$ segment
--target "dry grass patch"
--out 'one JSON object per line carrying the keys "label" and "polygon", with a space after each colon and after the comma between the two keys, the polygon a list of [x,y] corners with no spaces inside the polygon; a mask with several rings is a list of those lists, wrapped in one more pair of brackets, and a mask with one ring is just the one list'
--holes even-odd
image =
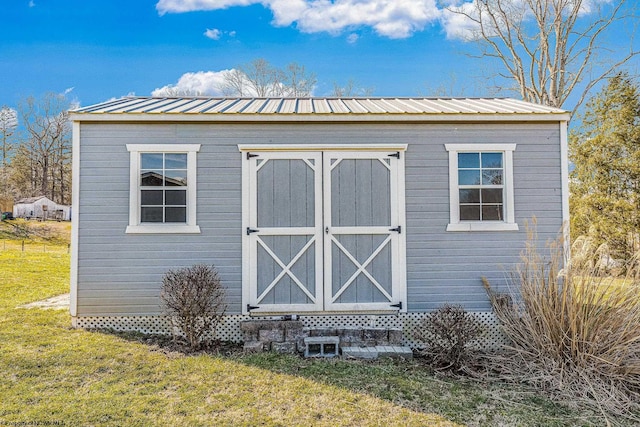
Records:
{"label": "dry grass patch", "polygon": [[[527,382],[550,392],[560,399],[598,408],[606,422],[621,422],[622,417],[634,422],[640,422],[638,415],[640,408],[640,309],[637,279],[631,276],[617,279],[602,277],[596,263],[591,262],[597,254],[576,254],[571,263],[563,262],[562,241],[549,245],[550,254],[547,258],[538,251],[536,237],[532,231],[520,265],[512,275],[513,292],[508,295],[494,293],[489,284],[485,282],[494,310],[513,346],[505,357],[498,357],[493,360],[493,365],[505,379]],[[630,273],[637,271],[635,266],[630,265],[625,270]]]}

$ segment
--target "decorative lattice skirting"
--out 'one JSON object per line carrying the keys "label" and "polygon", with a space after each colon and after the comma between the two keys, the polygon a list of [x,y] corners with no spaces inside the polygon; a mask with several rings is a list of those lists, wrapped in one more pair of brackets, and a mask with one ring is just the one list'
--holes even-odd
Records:
{"label": "decorative lattice skirting", "polygon": [[[403,331],[403,345],[416,349],[421,347],[421,343],[413,340],[413,332],[427,313],[401,313],[397,315],[342,315],[300,316],[299,319],[305,327],[314,328],[366,327],[389,328],[397,328]],[[162,316],[101,316],[99,317],[74,317],[73,322],[74,327],[89,329],[110,329],[118,331],[135,331],[147,334],[158,334],[167,335],[171,333],[171,324],[169,318]],[[477,348],[487,350],[497,348],[508,342],[493,313],[487,312],[477,312],[473,315],[484,325],[486,333],[476,344]],[[246,315],[227,315],[223,319],[217,330],[217,338],[225,341],[242,342],[243,336],[240,326],[240,321],[264,319],[281,319],[277,316],[261,317],[254,317]]]}

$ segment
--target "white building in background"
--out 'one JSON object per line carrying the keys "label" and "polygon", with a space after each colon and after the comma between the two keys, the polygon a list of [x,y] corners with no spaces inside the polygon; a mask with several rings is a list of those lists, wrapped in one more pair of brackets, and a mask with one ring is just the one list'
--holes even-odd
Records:
{"label": "white building in background", "polygon": [[60,205],[44,196],[39,196],[37,197],[25,198],[16,202],[13,207],[13,216],[17,218],[38,219],[67,220],[71,220],[71,207],[66,205]]}

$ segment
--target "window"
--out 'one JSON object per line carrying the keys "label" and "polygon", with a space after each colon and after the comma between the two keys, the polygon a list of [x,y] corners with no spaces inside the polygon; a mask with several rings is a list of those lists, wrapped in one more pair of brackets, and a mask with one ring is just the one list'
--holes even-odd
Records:
{"label": "window", "polygon": [[127,148],[130,153],[130,221],[126,233],[199,233],[200,229],[196,224],[196,154],[200,148],[200,144],[127,144]]}
{"label": "window", "polygon": [[513,169],[512,162],[516,144],[446,144],[445,148],[449,152],[450,208],[450,222],[446,231],[499,231],[518,230],[518,226],[515,222],[514,215],[513,180]]}

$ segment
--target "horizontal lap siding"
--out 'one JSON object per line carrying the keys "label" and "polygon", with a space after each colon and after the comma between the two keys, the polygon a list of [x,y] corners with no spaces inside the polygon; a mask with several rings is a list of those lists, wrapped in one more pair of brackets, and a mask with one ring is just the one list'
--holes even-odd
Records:
{"label": "horizontal lap siding", "polygon": [[[524,222],[537,216],[539,237],[542,242],[557,237],[562,222],[559,133],[559,124],[409,124],[324,125],[132,124],[81,124],[81,160],[79,241],[78,316],[92,316],[159,314],[159,287],[163,274],[169,269],[204,263],[216,265],[228,293],[230,314],[241,312],[241,157],[236,144],[335,144],[406,143],[410,145],[405,157],[408,309],[412,311],[431,310],[446,302],[461,303],[471,310],[489,309],[480,278],[485,276],[493,283],[503,285],[509,271],[517,261],[526,237]],[[197,223],[203,232],[198,235],[125,235],[129,212],[129,154],[125,148],[128,143],[203,144],[198,154]],[[517,143],[514,155],[515,212],[520,232],[445,233],[449,218],[448,155],[443,146],[447,143]]]}
{"label": "horizontal lap siding", "polygon": [[[509,273],[517,262],[526,238],[525,222],[536,216],[538,224],[537,229],[541,243],[557,237],[562,224],[562,205],[560,167],[559,124],[485,124],[481,125],[433,126],[425,128],[423,141],[411,141],[406,161],[407,257],[408,311],[431,310],[445,303],[461,303],[469,310],[484,311],[489,309],[488,301],[480,278],[487,277],[492,284],[504,288]],[[446,143],[456,144],[491,143],[517,143],[514,155],[514,191],[516,220],[520,227],[520,232],[444,232],[449,220],[448,152],[443,148]]]}

